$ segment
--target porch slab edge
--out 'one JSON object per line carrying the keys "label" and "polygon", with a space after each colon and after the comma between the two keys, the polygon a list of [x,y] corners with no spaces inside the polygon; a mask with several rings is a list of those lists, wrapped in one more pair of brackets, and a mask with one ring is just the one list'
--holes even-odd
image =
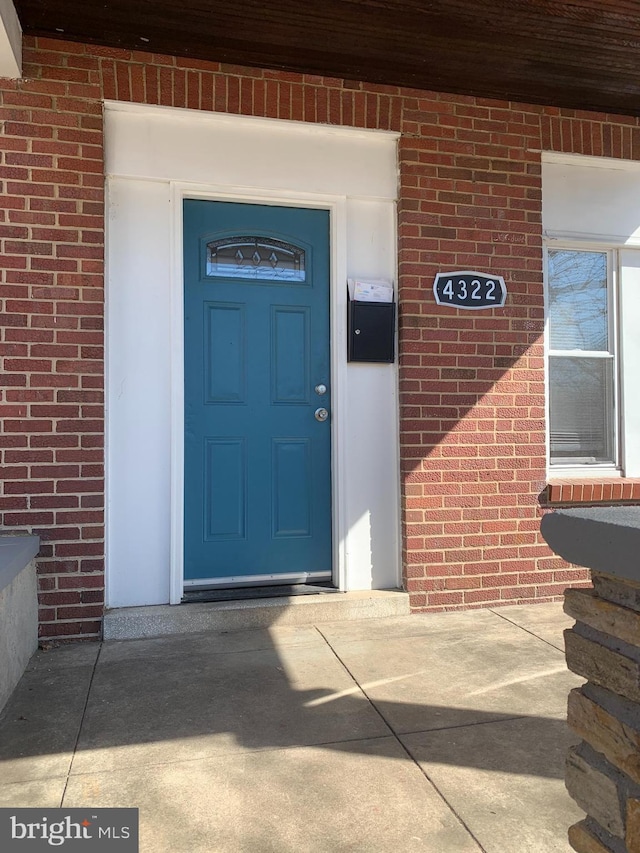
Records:
{"label": "porch slab edge", "polygon": [[325,622],[409,615],[409,594],[401,590],[373,590],[321,595],[314,595],[175,605],[160,605],[113,609],[105,612],[103,632],[105,640],[137,639],[203,631],[225,631],[258,629],[278,625],[309,625]]}

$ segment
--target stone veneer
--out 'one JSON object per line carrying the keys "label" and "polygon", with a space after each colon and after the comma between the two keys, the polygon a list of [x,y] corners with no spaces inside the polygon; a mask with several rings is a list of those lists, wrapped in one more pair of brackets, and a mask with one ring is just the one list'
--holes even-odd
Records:
{"label": "stone veneer", "polygon": [[568,704],[568,723],[583,741],[569,751],[566,768],[566,783],[569,793],[588,814],[587,819],[570,828],[569,839],[573,848],[581,853],[640,851],[640,584],[593,571],[594,590],[566,590],[565,611],[577,621],[575,627],[565,632],[567,664],[572,671],[588,679],[585,685],[570,692]]}
{"label": "stone veneer", "polygon": [[571,691],[568,702],[568,723],[582,741],[568,752],[566,767],[566,786],[571,796],[587,812],[587,818],[569,828],[569,843],[579,853],[640,853],[640,508],[609,508],[566,509],[544,517],[542,525],[543,536],[555,551],[565,558],[588,565],[591,570],[593,589],[570,589],[565,592],[565,612],[576,620],[575,626],[565,632],[566,661],[570,670],[588,680],[584,685]]}

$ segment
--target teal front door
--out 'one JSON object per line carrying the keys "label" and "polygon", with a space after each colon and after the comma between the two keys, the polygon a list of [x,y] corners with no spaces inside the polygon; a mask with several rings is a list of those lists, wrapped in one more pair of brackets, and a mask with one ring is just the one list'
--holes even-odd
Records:
{"label": "teal front door", "polygon": [[323,581],[331,578],[331,471],[329,289],[329,211],[185,199],[184,206],[185,428],[184,491],[185,588]]}

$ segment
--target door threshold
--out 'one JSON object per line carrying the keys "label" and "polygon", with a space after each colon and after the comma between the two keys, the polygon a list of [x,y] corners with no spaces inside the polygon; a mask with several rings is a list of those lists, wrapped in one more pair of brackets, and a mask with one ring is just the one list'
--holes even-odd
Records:
{"label": "door threshold", "polygon": [[181,603],[195,603],[245,600],[267,598],[279,598],[285,596],[314,595],[336,593],[341,592],[336,588],[323,583],[314,584],[307,583],[303,584],[278,585],[226,588],[212,588],[203,590],[185,591]]}
{"label": "door threshold", "polygon": [[273,598],[207,602],[195,602],[187,606],[153,605],[126,607],[106,610],[104,620],[104,640],[138,639],[199,632],[223,632],[262,629],[283,625],[310,626],[322,623],[367,618],[404,616],[409,615],[409,593],[397,590],[346,591],[338,595],[302,595]]}

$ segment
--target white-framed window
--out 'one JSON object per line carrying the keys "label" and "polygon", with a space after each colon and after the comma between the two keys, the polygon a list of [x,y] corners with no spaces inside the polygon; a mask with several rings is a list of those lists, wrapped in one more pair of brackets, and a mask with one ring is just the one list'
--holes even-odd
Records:
{"label": "white-framed window", "polygon": [[547,401],[548,476],[553,477],[640,477],[640,163],[615,159],[542,152],[542,220],[545,243],[545,269],[546,315],[545,338]]}
{"label": "white-framed window", "polygon": [[618,398],[616,344],[616,299],[614,251],[609,249],[562,246],[547,247],[546,257],[547,305],[547,345],[549,466],[603,466],[615,470],[619,464],[619,431],[617,427]]}
{"label": "white-framed window", "polygon": [[640,439],[640,346],[640,328],[637,324],[640,301],[640,251],[608,245],[553,240],[545,248],[546,339],[548,466],[550,476],[637,476],[637,446]]}

